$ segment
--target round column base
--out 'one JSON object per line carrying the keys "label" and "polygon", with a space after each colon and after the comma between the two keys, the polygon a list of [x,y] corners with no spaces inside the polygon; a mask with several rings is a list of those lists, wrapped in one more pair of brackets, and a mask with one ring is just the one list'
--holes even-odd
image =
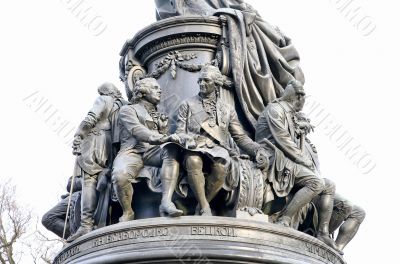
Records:
{"label": "round column base", "polygon": [[54,261],[55,264],[68,263],[72,264],[93,263],[179,263],[265,263],[288,264],[316,264],[325,263],[344,264],[345,262],[339,254],[320,241],[306,234],[288,228],[284,228],[273,224],[259,221],[220,217],[187,216],[178,218],[155,218],[131,221],[110,226],[96,230],[65,246]]}

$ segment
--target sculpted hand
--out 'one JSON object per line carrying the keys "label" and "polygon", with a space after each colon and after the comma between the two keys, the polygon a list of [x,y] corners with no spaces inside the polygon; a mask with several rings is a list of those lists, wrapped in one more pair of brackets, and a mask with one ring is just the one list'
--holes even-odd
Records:
{"label": "sculpted hand", "polygon": [[191,136],[187,136],[187,138],[185,140],[186,148],[191,149],[195,149],[197,146],[196,140]]}
{"label": "sculpted hand", "polygon": [[160,145],[167,142],[168,140],[168,136],[164,135],[160,135],[162,134],[158,135],[151,135],[148,140],[148,144],[149,143],[153,145]]}
{"label": "sculpted hand", "polygon": [[257,151],[256,156],[259,156],[264,158],[269,159],[270,155],[271,156],[273,155],[266,149],[262,147],[260,147]]}
{"label": "sculpted hand", "polygon": [[75,136],[72,144],[73,151],[73,155],[80,155],[81,153],[81,151],[80,146],[82,141],[82,137],[80,135],[76,135],[78,136]]}
{"label": "sculpted hand", "polygon": [[303,163],[302,161],[302,165],[306,166],[304,167],[312,168],[313,164],[313,163],[311,159],[305,159]]}
{"label": "sculpted hand", "polygon": [[316,127],[310,124],[309,125],[309,133],[312,132],[314,132],[314,129]]}
{"label": "sculpted hand", "polygon": [[169,122],[168,117],[165,115],[161,115],[158,121],[158,122],[159,131],[162,133],[166,133],[168,132],[168,128]]}
{"label": "sculpted hand", "polygon": [[176,134],[170,134],[172,135],[168,136],[168,138],[167,142],[171,142],[175,143],[182,144],[181,142],[182,142],[181,138]]}
{"label": "sculpted hand", "polygon": [[314,132],[314,126],[313,126],[309,123],[304,122],[306,123],[300,128],[305,129],[303,130],[307,133],[305,134],[309,134],[310,132]]}
{"label": "sculpted hand", "polygon": [[197,146],[197,144],[193,136],[188,134],[180,133],[179,136],[181,140],[180,144],[184,146],[189,149],[195,149]]}

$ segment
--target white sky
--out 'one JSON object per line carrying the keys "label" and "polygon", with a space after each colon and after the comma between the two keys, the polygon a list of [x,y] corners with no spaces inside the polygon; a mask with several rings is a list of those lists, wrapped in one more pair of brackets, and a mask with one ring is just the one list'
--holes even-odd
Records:
{"label": "white sky", "polygon": [[[324,125],[317,127],[313,140],[318,149],[324,175],[337,183],[337,191],[367,210],[367,217],[357,236],[345,251],[348,264],[373,263],[394,263],[399,235],[396,225],[399,215],[397,203],[398,197],[399,172],[396,166],[399,146],[397,138],[398,128],[398,112],[399,83],[397,79],[399,37],[397,33],[399,24],[396,1],[354,0],[348,8],[360,7],[358,21],[368,15],[362,22],[373,21],[377,29],[366,37],[365,32],[356,29],[345,15],[348,9],[342,12],[335,8],[346,0],[311,0],[307,1],[285,0],[248,0],[261,14],[265,20],[280,27],[293,41],[301,56],[302,67],[306,76],[306,91],[332,121],[338,124],[361,145],[360,149],[371,155],[369,159],[378,165],[369,173],[357,166],[335,145],[335,141],[324,134]],[[108,27],[98,37],[72,14],[67,0],[46,0],[38,1],[16,0],[0,2],[0,23],[1,33],[0,64],[3,93],[0,109],[3,114],[1,129],[1,179],[12,178],[17,187],[18,199],[30,205],[39,216],[55,205],[64,190],[67,178],[71,175],[74,158],[63,137],[67,130],[58,135],[51,124],[59,117],[69,122],[68,129],[78,125],[89,109],[97,95],[96,89],[104,80],[113,82],[124,91],[118,77],[119,52],[126,39],[130,38],[139,30],[155,21],[153,0],[137,0],[101,1],[85,0],[85,4],[101,17],[95,22],[102,21]],[[46,114],[43,108],[36,112],[24,99],[35,92],[43,98],[47,99],[46,106],[52,106]],[[46,122],[51,112],[56,110],[55,116]]]}

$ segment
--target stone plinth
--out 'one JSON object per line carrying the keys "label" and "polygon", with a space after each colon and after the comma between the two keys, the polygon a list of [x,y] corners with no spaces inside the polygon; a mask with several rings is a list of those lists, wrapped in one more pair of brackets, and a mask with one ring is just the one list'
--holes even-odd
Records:
{"label": "stone plinth", "polygon": [[65,247],[55,259],[54,264],[68,263],[72,264],[95,263],[200,263],[259,263],[294,264],[317,264],[324,263],[345,264],[344,260],[337,253],[315,238],[294,230],[259,221],[220,217],[207,217],[188,216],[174,219],[168,218],[155,218],[138,220],[110,226],[96,230],[78,239]]}

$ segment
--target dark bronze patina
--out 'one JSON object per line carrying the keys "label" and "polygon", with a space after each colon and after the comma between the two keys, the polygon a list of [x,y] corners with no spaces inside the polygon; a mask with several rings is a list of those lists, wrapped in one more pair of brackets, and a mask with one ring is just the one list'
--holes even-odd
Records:
{"label": "dark bronze patina", "polygon": [[[336,186],[331,180],[321,177],[317,149],[307,137],[314,129],[310,120],[301,112],[305,102],[304,76],[299,64],[299,56],[290,39],[277,28],[265,22],[254,8],[241,0],[156,0],[156,16],[158,21],[139,32],[122,47],[120,65],[120,77],[124,84],[128,101],[124,100],[115,85],[106,83],[99,88],[99,96],[77,131],[73,144],[76,163],[72,180],[81,180],[82,193],[72,194],[73,199],[65,200],[43,217],[43,224],[61,237],[63,226],[60,217],[69,217],[67,232],[69,243],[56,258],[54,263],[205,263],[345,263],[341,256],[345,246],[352,240],[365,216],[364,211],[336,193]],[[338,234],[335,240],[332,234],[338,229]]]}

